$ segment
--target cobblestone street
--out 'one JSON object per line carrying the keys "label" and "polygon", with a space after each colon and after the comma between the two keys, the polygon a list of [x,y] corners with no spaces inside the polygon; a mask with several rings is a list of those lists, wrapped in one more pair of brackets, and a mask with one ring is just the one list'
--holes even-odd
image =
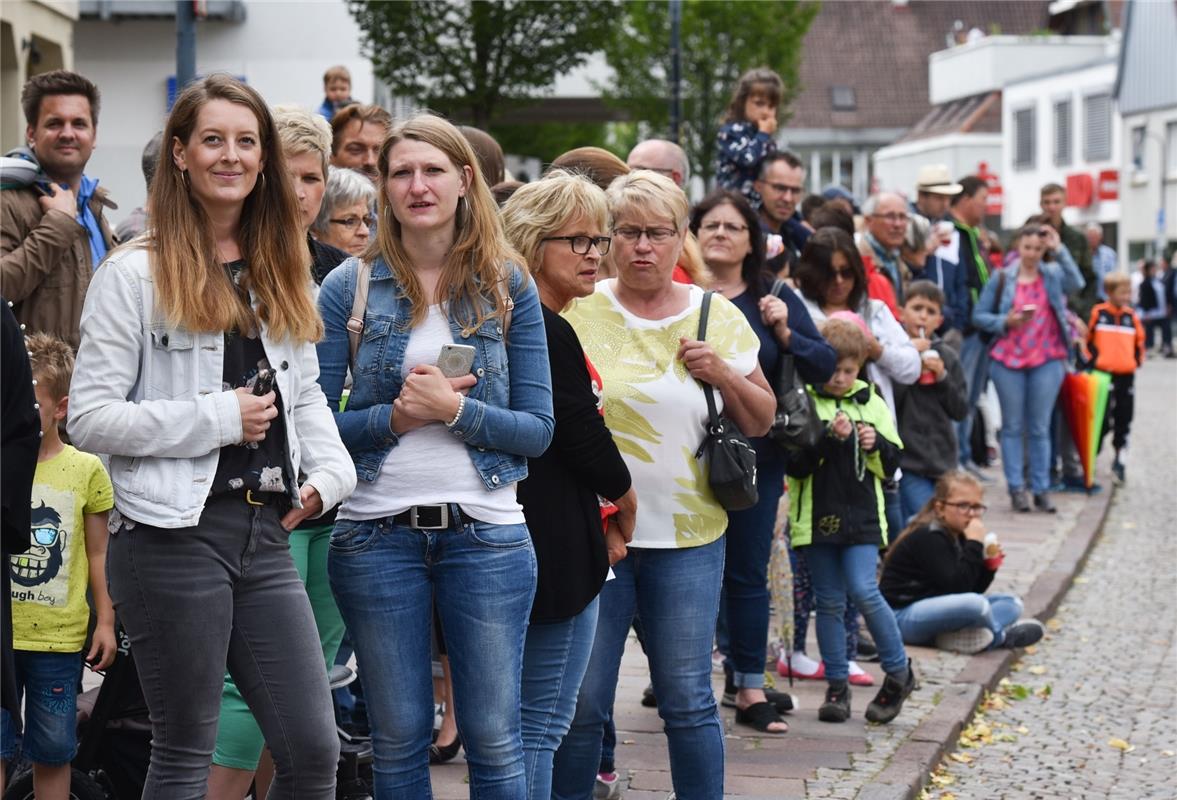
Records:
{"label": "cobblestone street", "polygon": [[966,764],[949,757],[926,796],[942,800],[1061,798],[1167,799],[1177,797],[1177,591],[1177,523],[1177,470],[1174,398],[1177,394],[1177,372],[1170,361],[1149,361],[1137,377],[1137,402],[1128,483],[1117,490],[1102,536],[1050,624],[1050,636],[1019,661],[1000,694],[1004,708],[987,710],[972,726],[972,734],[983,737],[987,726],[993,741],[957,750],[955,758],[973,760]]}

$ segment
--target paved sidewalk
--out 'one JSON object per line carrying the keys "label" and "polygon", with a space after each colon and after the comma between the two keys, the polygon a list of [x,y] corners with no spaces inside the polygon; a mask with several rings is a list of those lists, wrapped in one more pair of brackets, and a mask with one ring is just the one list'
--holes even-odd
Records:
{"label": "paved sidewalk", "polygon": [[[946,749],[951,747],[986,689],[992,688],[1008,669],[1014,654],[1006,649],[967,657],[925,648],[909,648],[921,684],[891,726],[869,726],[861,716],[883,678],[877,664],[862,664],[876,679],[876,687],[853,688],[852,720],[843,725],[818,722],[816,712],[824,694],[825,682],[797,681],[791,691],[799,696],[801,709],[787,717],[791,730],[786,736],[763,736],[735,723],[732,709],[720,709],[727,736],[726,796],[735,800],[789,800],[793,798],[828,798],[836,800],[905,800],[916,796]],[[1101,461],[1098,479],[1105,491],[1094,495],[1055,494],[1058,515],[1012,513],[999,467],[986,472],[997,481],[987,490],[987,526],[1000,535],[1007,557],[990,590],[1017,593],[1025,599],[1026,615],[1048,620],[1091,546],[1107,512],[1112,487],[1107,463]],[[618,731],[617,769],[627,783],[626,800],[664,800],[672,789],[665,737],[656,710],[641,707],[640,696],[649,678],[642,654],[632,634],[622,666],[615,714]],[[440,800],[461,800],[469,796],[462,756],[449,764],[432,768],[434,794]],[[811,623],[809,653],[818,653]],[[722,676],[715,676],[717,698],[722,692]],[[778,688],[788,682],[778,678]]]}

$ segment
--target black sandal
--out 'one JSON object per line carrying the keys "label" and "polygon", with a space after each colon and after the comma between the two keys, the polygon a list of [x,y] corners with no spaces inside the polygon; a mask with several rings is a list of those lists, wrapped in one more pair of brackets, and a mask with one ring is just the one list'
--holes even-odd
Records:
{"label": "black sandal", "polygon": [[[770,735],[785,735],[788,731],[788,725],[779,715],[772,703],[763,701],[751,705],[744,709],[736,709],[735,722],[751,727],[760,732]],[[774,723],[783,723],[786,729],[777,731],[770,730],[768,726]]]}
{"label": "black sandal", "polygon": [[449,745],[440,745],[435,741],[429,745],[429,756],[430,764],[443,764],[455,758],[462,746],[460,736],[455,735],[455,739]]}

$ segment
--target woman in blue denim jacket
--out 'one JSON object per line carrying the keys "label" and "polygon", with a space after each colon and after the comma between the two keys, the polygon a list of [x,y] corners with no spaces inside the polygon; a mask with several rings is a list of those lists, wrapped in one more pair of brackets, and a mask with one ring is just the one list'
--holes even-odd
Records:
{"label": "woman in blue denim jacket", "polygon": [[[537,576],[534,552],[514,486],[527,475],[527,458],[541,455],[551,442],[554,425],[546,337],[538,295],[506,244],[497,210],[468,143],[454,125],[424,114],[392,129],[381,148],[378,238],[362,259],[347,261],[325,279],[318,299],[326,333],[318,346],[322,385],[332,410],[338,406],[349,364],[349,324],[360,270],[370,270],[370,285],[346,410],[334,413],[341,437],[355,460],[359,487],[339,511],[328,560],[329,579],[353,642],[364,681],[373,740],[376,798],[430,798],[429,748],[433,717],[430,658],[431,607],[436,604],[451,664],[458,729],[466,750],[473,797],[516,800],[527,795],[520,731],[520,680],[524,639]],[[435,364],[443,345],[472,346],[473,360],[468,374],[447,378]]]}
{"label": "woman in blue denim jacket", "polygon": [[[1023,439],[1024,431],[1028,444],[1029,478],[1035,508],[1051,513],[1056,510],[1049,496],[1050,428],[1051,416],[1065,372],[1065,366],[1070,344],[1067,337],[1066,294],[1082,289],[1085,282],[1073,258],[1052,226],[1042,223],[1025,226],[1016,233],[1012,244],[1019,258],[988,281],[974,308],[972,324],[995,337],[990,350],[990,376],[997,390],[1002,413],[1001,447],[1002,463],[1014,510],[1028,513],[1032,508],[1025,489]],[[1057,261],[1043,261],[1044,252],[1053,254]]]}

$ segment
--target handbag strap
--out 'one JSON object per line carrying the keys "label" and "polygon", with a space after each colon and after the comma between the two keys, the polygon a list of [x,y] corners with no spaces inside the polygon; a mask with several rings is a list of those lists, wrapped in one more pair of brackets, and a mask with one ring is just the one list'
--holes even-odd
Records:
{"label": "handbag strap", "polygon": [[370,264],[364,261],[359,261],[356,272],[356,284],[351,312],[346,325],[349,339],[349,366],[354,366],[364,327],[364,319],[367,303],[372,268]]}
{"label": "handbag strap", "polygon": [[[712,387],[708,382],[702,382],[708,411],[709,431],[714,434],[719,433],[719,417]],[[697,337],[699,341],[706,341],[706,331],[713,291],[705,291],[700,312]]]}
{"label": "handbag strap", "polygon": [[[782,386],[792,386],[795,379],[795,365],[792,353],[782,352],[781,355],[779,375]],[[784,301],[781,291],[786,285],[785,281],[780,278],[775,278],[769,292],[774,296]]]}

